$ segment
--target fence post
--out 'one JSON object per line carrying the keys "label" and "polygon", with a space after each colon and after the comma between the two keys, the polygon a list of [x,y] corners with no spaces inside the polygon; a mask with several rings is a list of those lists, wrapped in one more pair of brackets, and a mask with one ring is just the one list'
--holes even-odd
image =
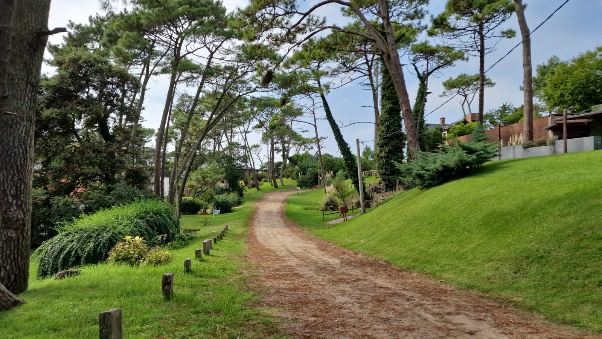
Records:
{"label": "fence post", "polygon": [[188,258],[184,260],[184,269],[185,273],[190,273],[191,271],[191,262],[192,264],[191,258]]}
{"label": "fence post", "polygon": [[210,249],[210,246],[211,240],[207,240],[209,239],[203,241],[203,254],[205,255],[209,255],[211,247]]}
{"label": "fence post", "polygon": [[122,310],[118,308],[106,311],[99,314],[99,325],[100,339],[122,339]]}
{"label": "fence post", "polygon": [[164,273],[162,277],[162,290],[163,296],[165,300],[170,300],[173,296],[173,285],[174,287],[173,273]]}
{"label": "fence post", "polygon": [[196,250],[195,248],[195,258],[198,259],[202,259],[202,250],[201,248],[197,248]]}

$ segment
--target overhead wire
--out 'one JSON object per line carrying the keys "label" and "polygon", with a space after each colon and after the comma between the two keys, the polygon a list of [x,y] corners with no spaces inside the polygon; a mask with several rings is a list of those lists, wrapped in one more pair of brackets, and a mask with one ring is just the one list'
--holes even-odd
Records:
{"label": "overhead wire", "polygon": [[[557,8],[543,21],[534,29],[528,34],[528,38],[534,33],[544,24],[548,21],[563,7],[571,0],[566,0]],[[503,56],[499,59],[486,70],[485,74],[494,67],[498,64],[517,48],[519,46],[524,42],[522,40],[512,48]],[[424,116],[425,117],[431,114],[436,111],[442,107],[457,96],[458,96],[457,92],[456,94],[434,109]]]}

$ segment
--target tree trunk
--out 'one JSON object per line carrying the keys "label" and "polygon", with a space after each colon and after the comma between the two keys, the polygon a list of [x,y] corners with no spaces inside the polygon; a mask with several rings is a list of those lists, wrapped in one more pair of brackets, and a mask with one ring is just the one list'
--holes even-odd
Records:
{"label": "tree trunk", "polygon": [[398,97],[399,101],[407,138],[408,155],[410,159],[417,159],[417,151],[420,151],[419,140],[414,119],[409,96],[406,85],[403,70],[400,59],[395,40],[394,30],[390,18],[389,3],[384,0],[379,0],[381,14],[384,19],[383,24],[387,46],[385,50],[389,53],[383,53],[383,60],[389,72]]}
{"label": "tree trunk", "polygon": [[47,23],[50,4],[50,0],[22,0],[18,2],[9,0],[0,0],[0,99],[0,167],[0,297],[1,309],[8,309],[17,305],[15,294],[25,291],[28,287],[31,214],[31,192],[34,158],[34,126],[40,73],[48,32]]}
{"label": "tree trunk", "polygon": [[312,112],[314,123],[313,125],[316,138],[316,143],[319,159],[320,167],[321,179],[321,183],[320,181],[321,186],[325,188],[326,186],[326,180],[324,166],[321,148],[320,142],[317,125],[317,121],[315,111],[312,107]]}
{"label": "tree trunk", "polygon": [[25,303],[24,300],[15,295],[8,290],[1,284],[0,285],[0,312],[12,309]]}
{"label": "tree trunk", "polygon": [[168,117],[171,107],[175,90],[177,75],[176,65],[173,65],[170,80],[170,82],[164,107],[161,120],[160,125],[157,131],[156,137],[154,159],[153,186],[154,194],[162,198],[162,180],[163,172],[162,174],[163,163],[162,161],[163,157],[162,150],[166,132],[166,126]]}
{"label": "tree trunk", "polygon": [[478,34],[479,36],[479,91],[478,114],[478,123],[482,125],[483,124],[484,104],[485,77],[485,39],[483,29],[483,24],[479,24]]}
{"label": "tree trunk", "polygon": [[523,77],[524,99],[524,141],[533,141],[533,90],[532,71],[531,50],[530,31],[528,27],[524,13],[524,5],[522,4],[522,0],[514,0],[516,13],[522,37],[523,57]]}

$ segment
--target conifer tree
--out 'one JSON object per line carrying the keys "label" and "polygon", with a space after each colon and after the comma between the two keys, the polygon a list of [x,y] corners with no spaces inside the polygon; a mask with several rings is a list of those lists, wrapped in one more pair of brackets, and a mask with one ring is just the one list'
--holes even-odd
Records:
{"label": "conifer tree", "polygon": [[388,191],[396,189],[398,179],[400,175],[400,171],[395,164],[403,161],[404,156],[403,151],[405,147],[405,135],[402,130],[401,107],[388,70],[383,64],[382,72],[381,111],[379,118],[376,160],[380,176],[386,190]]}

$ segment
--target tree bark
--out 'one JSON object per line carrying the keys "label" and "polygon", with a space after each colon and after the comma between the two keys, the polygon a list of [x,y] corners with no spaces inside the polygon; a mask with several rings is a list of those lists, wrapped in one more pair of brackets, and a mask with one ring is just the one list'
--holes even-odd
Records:
{"label": "tree bark", "polygon": [[522,38],[523,64],[523,78],[524,100],[524,118],[523,116],[524,124],[524,141],[533,141],[533,90],[532,71],[531,50],[530,31],[528,27],[524,13],[525,6],[522,4],[522,0],[514,0],[515,8],[520,29]]}
{"label": "tree bark", "polygon": [[34,126],[40,73],[48,31],[47,25],[50,0],[23,0],[17,1],[1,0],[0,26],[4,26],[0,32],[0,160],[0,227],[0,287],[0,300],[3,309],[15,306],[15,294],[25,291],[28,287],[31,214],[31,192],[34,158],[33,154]]}
{"label": "tree bark", "polygon": [[15,295],[8,290],[1,284],[0,285],[0,312],[10,310],[25,303],[24,300]]}
{"label": "tree bark", "polygon": [[484,104],[485,77],[485,40],[483,28],[483,24],[479,24],[478,34],[479,36],[479,89],[478,115],[478,123],[482,125],[483,124]]}
{"label": "tree bark", "polygon": [[395,40],[394,30],[390,18],[389,2],[385,0],[379,0],[381,15],[383,18],[383,24],[387,46],[387,48],[378,48],[389,53],[383,53],[383,60],[391,76],[392,81],[398,96],[399,101],[407,138],[408,157],[411,159],[417,159],[417,151],[420,151],[419,140],[409,96],[406,85],[403,70],[400,59]]}

